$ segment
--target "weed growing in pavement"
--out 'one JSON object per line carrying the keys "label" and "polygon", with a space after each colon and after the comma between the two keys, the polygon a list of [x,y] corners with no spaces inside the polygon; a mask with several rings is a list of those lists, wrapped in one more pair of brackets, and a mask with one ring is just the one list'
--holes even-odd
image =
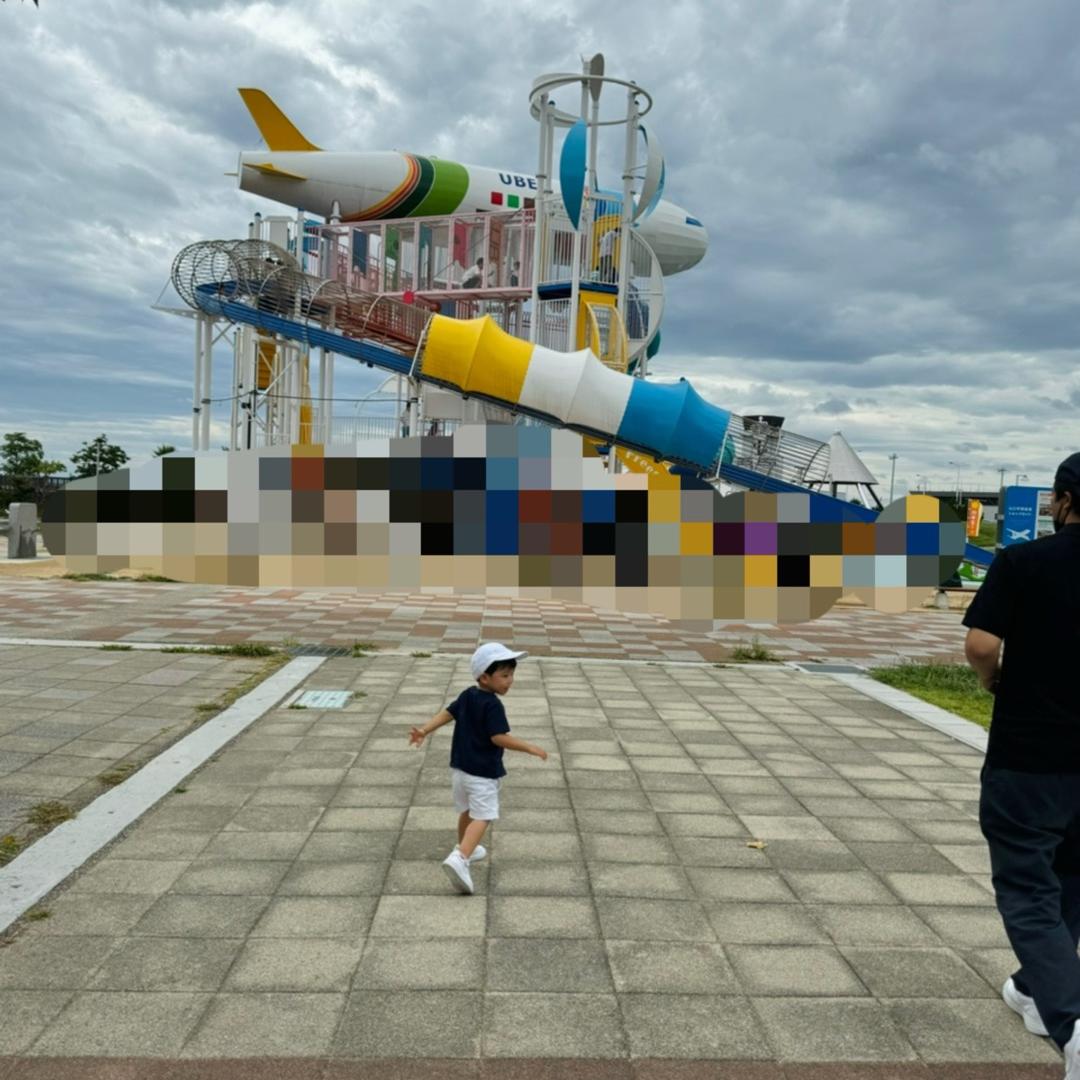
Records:
{"label": "weed growing in pavement", "polygon": [[176,583],[176,579],[173,579],[166,576],[148,573],[144,573],[134,580],[142,582]]}
{"label": "weed growing in pavement", "polygon": [[189,790],[187,787],[181,786],[174,789],[174,794],[186,794]]}
{"label": "weed growing in pavement", "polygon": [[113,643],[101,645],[100,648],[103,651],[133,651],[133,645]]}
{"label": "weed growing in pavement", "polygon": [[63,579],[83,582],[92,581],[116,581],[120,579],[101,573],[85,573],[69,572],[62,575]]}
{"label": "weed growing in pavement", "polygon": [[740,645],[735,647],[732,652],[731,659],[738,663],[772,663],[779,662],[779,658],[766,647],[755,636],[749,645]]}
{"label": "weed growing in pavement", "polygon": [[17,856],[24,846],[24,842],[13,835],[8,834],[0,837],[0,866],[5,865]]}
{"label": "weed growing in pavement", "polygon": [[34,922],[44,921],[52,917],[51,911],[47,909],[36,909],[29,912],[24,916],[27,921]]}
{"label": "weed growing in pavement", "polygon": [[353,643],[352,651],[353,657],[361,657],[366,655],[370,652],[377,651],[380,647],[377,643],[368,641],[358,641]]}
{"label": "weed growing in pavement", "polygon": [[295,702],[286,707],[290,710],[307,710],[308,706],[305,705],[298,702]]}
{"label": "weed growing in pavement", "polygon": [[411,653],[411,657],[418,658],[429,658],[433,655],[431,652],[423,651],[415,651]]}
{"label": "weed growing in pavement", "polygon": [[109,786],[115,786],[125,781],[139,766],[133,762],[122,762],[98,777],[100,782]]}
{"label": "weed growing in pavement", "polygon": [[272,646],[259,643],[237,643],[229,645],[209,646],[171,646],[161,649],[161,653],[178,654],[193,654],[217,656],[225,656],[254,658],[269,657],[277,654],[278,649]]}
{"label": "weed growing in pavement", "polygon": [[28,823],[41,828],[51,828],[73,818],[76,814],[66,803],[53,800],[39,803],[31,807],[27,816]]}

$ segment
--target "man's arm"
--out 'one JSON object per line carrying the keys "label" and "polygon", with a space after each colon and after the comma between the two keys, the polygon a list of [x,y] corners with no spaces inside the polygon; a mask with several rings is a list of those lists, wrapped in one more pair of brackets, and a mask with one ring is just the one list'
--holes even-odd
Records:
{"label": "man's arm", "polygon": [[996,692],[1000,669],[1000,656],[1003,639],[987,631],[972,627],[968,632],[965,643],[965,653],[967,661],[977,675],[983,688],[992,693]]}
{"label": "man's arm", "polygon": [[547,760],[547,752],[540,748],[516,737],[509,733],[492,735],[491,741],[496,745],[504,749],[520,751]]}
{"label": "man's arm", "polygon": [[409,737],[410,745],[418,745],[422,743],[425,737],[454,719],[452,715],[447,709],[443,709],[434,717],[422,727],[414,727],[410,730]]}

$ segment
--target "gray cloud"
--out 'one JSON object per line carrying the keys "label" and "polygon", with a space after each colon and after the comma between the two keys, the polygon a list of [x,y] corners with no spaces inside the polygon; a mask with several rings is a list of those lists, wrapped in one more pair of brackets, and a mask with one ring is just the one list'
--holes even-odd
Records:
{"label": "gray cloud", "polygon": [[[134,455],[189,431],[190,324],[151,311],[177,249],[198,238],[239,235],[254,210],[274,211],[223,175],[259,138],[236,93],[237,85],[262,85],[318,145],[343,149],[402,148],[521,170],[533,167],[536,130],[525,105],[533,75],[575,67],[578,54],[604,50],[610,72],[637,79],[656,96],[650,123],[668,155],[668,196],[707,223],[713,247],[701,267],[669,281],[664,350],[653,366],[659,378],[690,377],[704,393],[736,411],[781,413],[790,428],[826,438],[836,422],[878,475],[887,475],[888,453],[898,452],[898,477],[949,471],[942,463],[964,454],[972,472],[1052,470],[1080,401],[1074,313],[1080,282],[1079,128],[1071,106],[1080,92],[1080,8],[1065,0],[1018,6],[1008,0],[882,0],[877,4],[679,0],[667,6],[631,0],[601,24],[570,2],[376,4],[367,0],[179,2],[61,4],[0,5],[0,116],[6,153],[0,160],[0,260],[3,264],[0,430],[26,430],[33,419],[53,456],[65,455],[99,430],[122,430]],[[371,372],[340,370],[341,395],[359,396],[379,381]],[[614,177],[616,152],[600,163]]]}

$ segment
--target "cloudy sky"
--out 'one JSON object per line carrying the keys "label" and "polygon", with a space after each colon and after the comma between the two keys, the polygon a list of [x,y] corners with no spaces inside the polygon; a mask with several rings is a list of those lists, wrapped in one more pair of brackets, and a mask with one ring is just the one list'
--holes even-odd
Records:
{"label": "cloudy sky", "polygon": [[[235,189],[236,152],[262,145],[235,88],[266,88],[314,142],[334,149],[404,149],[528,172],[537,154],[526,95],[535,74],[577,68],[580,55],[603,51],[609,73],[634,78],[655,96],[652,124],[667,153],[667,196],[703,220],[711,236],[710,254],[696,269],[671,279],[658,378],[687,374],[707,397],[736,412],[782,413],[793,431],[824,438],[839,428],[888,487],[890,453],[897,453],[897,486],[996,483],[999,467],[1041,482],[1066,453],[1080,448],[1080,7],[1072,0],[731,0],[621,1],[617,18],[572,0],[384,4],[360,0],[175,0],[5,0],[0,6],[0,266],[0,432],[24,430],[60,459],[101,431],[138,459],[161,442],[190,445],[191,323],[153,311],[176,251],[196,239],[241,236],[253,212],[275,206]],[[339,377],[339,393],[358,396],[371,388],[371,376]]]}

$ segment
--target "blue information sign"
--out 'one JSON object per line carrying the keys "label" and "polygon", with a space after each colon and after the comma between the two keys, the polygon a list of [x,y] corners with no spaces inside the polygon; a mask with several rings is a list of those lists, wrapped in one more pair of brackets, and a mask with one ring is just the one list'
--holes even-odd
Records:
{"label": "blue information sign", "polygon": [[1011,486],[1003,490],[1002,504],[999,518],[1000,524],[999,544],[1004,547],[1033,540],[1052,531],[1052,523],[1049,518],[1048,507],[1051,491],[1035,487]]}

